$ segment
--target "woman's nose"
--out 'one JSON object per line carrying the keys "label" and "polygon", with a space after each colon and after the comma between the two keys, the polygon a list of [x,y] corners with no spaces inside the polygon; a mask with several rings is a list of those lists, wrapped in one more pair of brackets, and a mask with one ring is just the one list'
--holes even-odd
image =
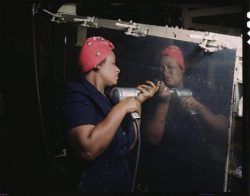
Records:
{"label": "woman's nose", "polygon": [[170,68],[165,68],[164,70],[164,74],[172,74],[172,69]]}
{"label": "woman's nose", "polygon": [[116,65],[116,70],[119,74],[120,70]]}

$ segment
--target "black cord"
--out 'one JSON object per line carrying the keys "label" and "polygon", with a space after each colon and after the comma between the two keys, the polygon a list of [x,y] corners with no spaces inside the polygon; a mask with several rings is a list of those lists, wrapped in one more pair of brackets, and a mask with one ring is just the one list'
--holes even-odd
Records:
{"label": "black cord", "polygon": [[140,133],[140,129],[138,121],[138,119],[135,119],[135,121],[137,128],[138,145],[137,154],[136,163],[134,172],[134,176],[133,179],[131,192],[133,192],[136,178],[137,171],[139,159],[140,154],[141,138]]}
{"label": "black cord", "polygon": [[196,114],[192,114],[192,115],[195,120],[201,136],[202,140],[202,145],[204,157],[205,166],[204,164],[205,168],[205,173],[207,169],[207,167],[206,169],[207,163],[207,159],[206,154],[204,141],[203,134],[199,121],[197,119]]}
{"label": "black cord", "polygon": [[41,125],[42,132],[43,134],[43,138],[47,154],[49,160],[50,166],[53,166],[53,162],[52,162],[50,154],[49,149],[46,138],[45,134],[45,130],[44,126],[42,110],[41,103],[39,87],[38,74],[37,61],[36,56],[37,58],[36,51],[36,44],[35,21],[36,6],[37,5],[33,4],[32,11],[32,16],[33,14],[32,20],[32,24],[33,42],[33,46],[34,62],[35,70],[36,88],[38,101],[39,109],[39,113]]}

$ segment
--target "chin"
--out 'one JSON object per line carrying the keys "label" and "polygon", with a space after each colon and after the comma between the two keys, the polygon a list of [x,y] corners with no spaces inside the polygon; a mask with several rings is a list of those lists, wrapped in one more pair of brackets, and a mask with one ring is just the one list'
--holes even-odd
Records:
{"label": "chin", "polygon": [[166,86],[171,87],[175,86],[172,84],[174,83],[169,82],[165,82],[167,81],[164,82]]}
{"label": "chin", "polygon": [[118,81],[119,80],[114,81],[113,85],[115,85],[119,82]]}
{"label": "chin", "polygon": [[117,84],[117,80],[116,82],[113,82],[106,86],[110,87],[115,86]]}

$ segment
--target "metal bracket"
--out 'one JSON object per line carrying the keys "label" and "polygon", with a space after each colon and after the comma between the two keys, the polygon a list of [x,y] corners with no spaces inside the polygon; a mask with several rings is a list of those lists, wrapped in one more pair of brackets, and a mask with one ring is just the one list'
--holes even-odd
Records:
{"label": "metal bracket", "polygon": [[[62,15],[63,13],[56,12],[58,13],[54,14],[44,9],[43,10],[43,11],[53,16],[54,17],[50,20],[53,22],[59,23],[74,22],[82,22],[84,23],[79,25],[85,27],[96,27],[97,29],[97,23],[94,23],[95,16],[91,17],[87,16],[86,18],[75,18],[74,16],[73,21],[66,17],[67,15],[64,14],[64,15],[66,18],[66,19],[62,17]],[[58,20],[54,20],[57,18],[58,18]]]}
{"label": "metal bracket", "polygon": [[[53,22],[60,23],[65,23],[65,21],[62,21],[65,19],[61,17],[61,13],[58,13],[54,14],[44,9],[43,10],[43,11],[53,16],[54,17],[50,20]],[[58,18],[58,20],[54,20],[57,18]],[[59,20],[60,19],[62,20]]]}
{"label": "metal bracket", "polygon": [[[129,24],[123,23],[116,23],[116,26],[119,26],[128,28],[127,32],[124,33],[127,35],[131,35],[136,37],[143,36],[144,36],[148,35],[148,29],[144,30],[141,30],[140,27],[140,23],[133,23],[133,21],[130,21]],[[133,29],[137,29],[138,31],[136,32],[132,32]],[[121,20],[119,19],[118,21],[120,22]]]}
{"label": "metal bracket", "polygon": [[236,75],[235,74],[236,78],[236,81],[239,83],[243,83],[242,72],[243,72],[242,68],[243,70],[242,65],[242,58],[241,57],[237,57],[236,60],[236,71],[235,69]]}
{"label": "metal bracket", "polygon": [[[198,45],[202,48],[205,49],[205,52],[214,52],[218,50],[223,48],[227,48],[228,46],[228,44],[226,43],[218,42],[216,34],[212,33],[206,33],[205,36],[197,35],[195,35],[189,34],[189,37],[192,38],[203,39],[203,41]],[[215,47],[207,47],[207,46],[212,43],[214,44],[211,44]]]}
{"label": "metal bracket", "polygon": [[88,17],[84,19],[78,18],[74,18],[73,20],[77,22],[82,21],[84,21],[82,22],[84,23],[79,26],[88,27],[96,27],[97,29],[97,23],[94,23],[94,17],[95,19],[94,15],[93,17],[86,16]]}
{"label": "metal bracket", "polygon": [[230,172],[230,173],[240,179],[242,179],[242,166],[239,166],[238,168],[233,171]]}
{"label": "metal bracket", "polygon": [[237,108],[237,116],[238,116],[242,117],[243,115],[243,96],[242,96],[239,101]]}
{"label": "metal bracket", "polygon": [[211,36],[211,34],[207,34],[209,35],[203,37],[203,40],[201,44],[199,44],[200,47],[206,50],[204,51],[207,52],[214,52],[218,50],[217,48],[210,48],[206,47],[207,43],[209,42],[207,41],[216,41],[216,39],[213,33]]}
{"label": "metal bracket", "polygon": [[66,154],[66,149],[62,149],[62,153],[64,154],[57,155],[52,158],[64,157],[68,154]]}

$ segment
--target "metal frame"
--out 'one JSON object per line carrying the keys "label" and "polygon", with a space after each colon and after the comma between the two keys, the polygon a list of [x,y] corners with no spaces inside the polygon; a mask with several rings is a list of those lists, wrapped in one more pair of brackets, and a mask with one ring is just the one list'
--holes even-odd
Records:
{"label": "metal frame", "polygon": [[[128,22],[123,22],[119,20],[118,21],[85,16],[75,16],[71,14],[66,14],[60,13],[54,14],[47,12],[49,11],[43,10],[53,16],[52,21],[59,23],[71,22],[77,24],[78,24],[77,46],[81,46],[86,39],[87,27],[92,27],[99,28],[99,27],[112,29],[124,31],[128,36],[144,36],[148,35],[161,37],[196,43],[199,43],[202,48],[207,52],[213,52],[220,49],[225,48],[236,49],[235,69],[232,90],[230,114],[230,120],[229,118],[230,125],[228,129],[228,149],[225,170],[224,187],[223,191],[227,193],[228,187],[228,177],[230,174],[230,168],[232,163],[233,153],[233,141],[235,120],[234,119],[237,110],[236,106],[239,101],[237,83],[243,83],[242,76],[242,38],[234,36],[221,34],[181,29],[150,25],[133,23],[132,21]],[[216,8],[210,8],[206,9],[198,10],[192,12],[184,13],[185,23],[191,25],[190,21],[191,17],[200,16],[205,14],[204,11],[208,12],[219,10]],[[235,13],[242,11],[238,8],[236,8],[229,5],[223,14],[231,12],[233,7]],[[210,49],[212,45],[213,49]],[[215,26],[214,28],[219,28]],[[221,8],[220,11],[221,14]]]}
{"label": "metal frame", "polygon": [[[196,31],[192,31],[188,30],[174,28],[164,27],[150,25],[140,24],[140,29],[147,29],[149,35],[168,38],[185,41],[196,43],[200,43],[200,46],[209,52],[215,52],[213,51],[219,50],[224,47],[234,49],[236,49],[235,69],[234,76],[232,91],[231,107],[230,112],[230,118],[229,120],[230,124],[228,130],[228,147],[225,171],[224,186],[223,191],[226,192],[228,191],[228,177],[231,173],[231,169],[233,159],[234,137],[235,119],[234,119],[237,114],[237,104],[239,101],[238,83],[243,83],[242,76],[242,38],[234,36],[212,33]],[[126,32],[126,28],[120,26],[116,26],[117,21],[104,19],[95,19],[95,21],[99,27],[114,29],[119,30]],[[86,38],[86,33],[81,33],[88,30],[78,26],[78,34],[77,45],[81,46]],[[215,50],[214,48],[210,51],[206,46],[214,46],[218,48]]]}

